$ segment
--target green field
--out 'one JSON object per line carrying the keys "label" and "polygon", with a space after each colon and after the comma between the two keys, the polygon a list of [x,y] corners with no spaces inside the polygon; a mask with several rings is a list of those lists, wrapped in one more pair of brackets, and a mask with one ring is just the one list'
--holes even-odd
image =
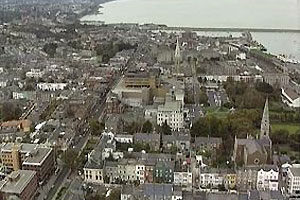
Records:
{"label": "green field", "polygon": [[271,129],[273,132],[279,130],[287,130],[290,134],[294,134],[298,132],[300,129],[300,124],[292,123],[279,123],[275,124],[271,124]]}
{"label": "green field", "polygon": [[229,113],[229,109],[225,108],[213,108],[209,107],[205,109],[207,116],[212,116],[212,115],[218,118],[223,119],[221,118],[226,118]]}

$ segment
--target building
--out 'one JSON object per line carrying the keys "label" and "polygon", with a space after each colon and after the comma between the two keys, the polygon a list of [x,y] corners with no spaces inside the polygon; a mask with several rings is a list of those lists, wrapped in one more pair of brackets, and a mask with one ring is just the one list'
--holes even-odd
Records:
{"label": "building", "polygon": [[203,152],[208,151],[212,152],[213,155],[216,155],[217,151],[221,148],[222,144],[222,138],[218,137],[213,137],[207,136],[209,137],[197,137],[195,138],[194,147],[196,151],[198,151]]}
{"label": "building", "polygon": [[31,121],[26,119],[27,120],[16,120],[4,122],[0,123],[0,130],[13,130],[25,132],[29,132],[31,127],[32,122]]}
{"label": "building", "polygon": [[182,161],[184,162],[177,161],[175,164],[174,179],[174,183],[172,184],[179,186],[191,188],[193,184],[193,176],[192,171],[190,167],[190,163],[186,162],[188,161]]}
{"label": "building", "polygon": [[115,134],[114,140],[115,138],[116,142],[123,143],[132,144],[133,142],[133,136],[131,135],[127,135],[117,134],[116,136]]}
{"label": "building", "polygon": [[283,87],[288,85],[289,83],[290,77],[286,74],[285,73],[281,74],[277,73],[279,74],[264,74],[263,77],[264,82],[268,83],[269,85]]}
{"label": "building", "polygon": [[156,183],[173,183],[174,179],[174,173],[175,163],[171,161],[160,161],[156,163],[154,171],[154,179]]}
{"label": "building", "polygon": [[162,142],[164,151],[168,152],[175,148],[177,150],[181,152],[187,152],[190,150],[191,144],[190,146],[191,137],[190,133],[175,132],[174,131],[172,135],[162,135]]}
{"label": "building", "polygon": [[225,173],[217,169],[207,169],[203,168],[205,169],[200,169],[200,181],[199,183],[202,188],[217,188],[222,185],[223,185]]}
{"label": "building", "polygon": [[267,164],[271,162],[272,154],[272,142],[269,136],[270,128],[269,114],[268,103],[268,99],[267,99],[265,104],[262,121],[261,122],[261,129],[259,139],[254,139],[254,138],[250,136],[245,139],[239,139],[235,138],[234,150],[233,155],[233,159],[235,162],[235,164],[240,166],[243,165],[263,165]]}
{"label": "building", "polygon": [[268,190],[275,191],[279,189],[278,187],[279,179],[279,169],[275,166],[264,166],[258,171],[257,178],[257,190],[264,191],[264,190]]}
{"label": "building", "polygon": [[55,158],[54,151],[52,148],[48,148],[42,147],[44,148],[37,148],[28,153],[27,152],[26,158],[22,164],[22,169],[27,170],[32,170],[37,172],[38,179],[40,183],[50,178],[53,173],[54,175],[55,169],[55,162],[56,164]]}
{"label": "building", "polygon": [[46,72],[39,70],[41,69],[32,69],[29,71],[25,73],[26,77],[31,78],[35,78],[35,79],[39,78],[43,78],[42,77],[45,73]]}
{"label": "building", "polygon": [[296,108],[300,107],[300,95],[295,91],[291,88],[289,87],[285,87],[281,88],[281,91],[282,101],[290,107],[292,107]]}
{"label": "building", "polygon": [[124,77],[124,84],[126,88],[152,88],[152,89],[156,88],[159,84],[155,76],[151,75],[149,72],[135,71],[129,71]]}
{"label": "building", "polygon": [[140,187],[136,187],[125,185],[123,186],[121,192],[121,200],[132,200],[137,199],[146,200],[182,200],[183,198],[182,189],[178,187],[174,186],[170,184],[145,184],[143,185],[138,186]]}
{"label": "building", "polygon": [[106,114],[118,114],[123,113],[124,107],[120,100],[118,98],[112,95],[111,95],[106,99],[105,108]]}
{"label": "building", "polygon": [[135,145],[137,143],[148,145],[149,145],[151,150],[154,151],[159,151],[160,149],[160,134],[154,133],[137,133],[135,134],[134,135],[134,141]]}
{"label": "building", "polygon": [[287,176],[287,190],[290,195],[296,195],[300,196],[300,168],[292,167],[288,169]]}
{"label": "building", "polygon": [[17,171],[13,171],[5,180],[1,181],[0,182],[0,193],[2,193],[3,197],[4,200],[8,200],[15,197],[21,200],[33,200],[37,192],[38,186],[38,179],[35,171],[25,170],[19,170]]}
{"label": "building", "polygon": [[[104,162],[102,159],[102,154],[101,152],[102,148],[96,148],[98,149],[94,149],[89,155],[88,153],[88,159],[83,169],[84,173],[84,181],[88,183],[99,184],[103,184],[104,182],[104,170],[103,168]],[[96,146],[99,147],[99,146],[100,145]]]}
{"label": "building", "polygon": [[181,129],[184,127],[184,118],[183,107],[180,101],[170,101],[172,102],[167,102],[163,105],[159,105],[158,107],[157,116],[157,124],[161,126],[165,123],[167,123],[172,129],[174,131]]}
{"label": "building", "polygon": [[229,173],[225,175],[224,178],[224,183],[225,189],[230,190],[232,190],[236,188],[236,174],[234,173]]}
{"label": "building", "polygon": [[37,88],[38,90],[47,91],[55,91],[62,90],[66,89],[67,85],[67,83],[37,83]]}
{"label": "building", "polygon": [[4,166],[5,166],[9,169],[16,171],[22,169],[27,170],[31,170],[36,171],[37,175],[39,181],[42,182],[50,177],[54,173],[55,169],[55,161],[54,152],[52,148],[43,147],[37,144],[29,144],[23,143],[19,144],[7,143],[1,147],[1,160]]}
{"label": "building", "polygon": [[258,171],[261,169],[255,166],[250,166],[252,167],[247,167],[239,169],[236,172],[236,187],[238,191],[245,191],[252,190],[256,190],[257,184],[257,179]]}

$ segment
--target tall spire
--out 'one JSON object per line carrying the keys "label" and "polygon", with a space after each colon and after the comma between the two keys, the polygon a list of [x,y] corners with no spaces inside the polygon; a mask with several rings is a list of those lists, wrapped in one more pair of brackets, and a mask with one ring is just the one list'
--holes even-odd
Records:
{"label": "tall spire", "polygon": [[177,40],[175,52],[175,69],[177,74],[181,73],[180,72],[180,69],[181,55],[179,41],[178,37],[177,36]]}
{"label": "tall spire", "polygon": [[263,110],[263,115],[261,123],[261,128],[260,139],[263,139],[261,138],[265,137],[269,138],[270,125],[269,120],[269,113],[268,102],[268,98],[267,98],[265,103],[264,112]]}

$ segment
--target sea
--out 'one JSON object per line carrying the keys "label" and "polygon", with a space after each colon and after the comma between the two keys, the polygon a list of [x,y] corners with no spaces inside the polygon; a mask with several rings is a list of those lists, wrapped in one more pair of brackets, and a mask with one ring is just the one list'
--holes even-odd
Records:
{"label": "sea", "polygon": [[[81,21],[102,21],[107,24],[122,23],[136,23],[143,24],[147,23],[162,24],[174,27],[188,27],[211,28],[251,28],[274,29],[289,29],[300,30],[300,0],[116,0],[101,5],[99,9],[99,14],[88,15],[83,17]],[[261,43],[267,48],[269,52],[276,55],[283,54],[292,59],[296,59],[300,61],[300,33],[286,32],[253,32],[252,34],[254,39]],[[212,36],[221,36],[241,34],[242,33],[218,32],[200,32],[200,34]]]}

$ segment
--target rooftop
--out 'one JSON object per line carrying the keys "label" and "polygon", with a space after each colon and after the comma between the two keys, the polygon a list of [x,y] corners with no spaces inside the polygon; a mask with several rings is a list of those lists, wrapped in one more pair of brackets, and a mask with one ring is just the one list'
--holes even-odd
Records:
{"label": "rooftop", "polygon": [[52,149],[50,148],[38,148],[30,152],[30,155],[27,157],[23,163],[23,165],[41,165],[44,161],[49,155],[52,151]]}
{"label": "rooftop", "polygon": [[30,182],[34,177],[36,174],[36,172],[35,171],[27,170],[20,170],[18,171],[14,171],[10,174],[10,178],[11,176],[12,180],[7,180],[7,182],[6,182],[1,190],[4,193],[9,193],[20,194]]}

